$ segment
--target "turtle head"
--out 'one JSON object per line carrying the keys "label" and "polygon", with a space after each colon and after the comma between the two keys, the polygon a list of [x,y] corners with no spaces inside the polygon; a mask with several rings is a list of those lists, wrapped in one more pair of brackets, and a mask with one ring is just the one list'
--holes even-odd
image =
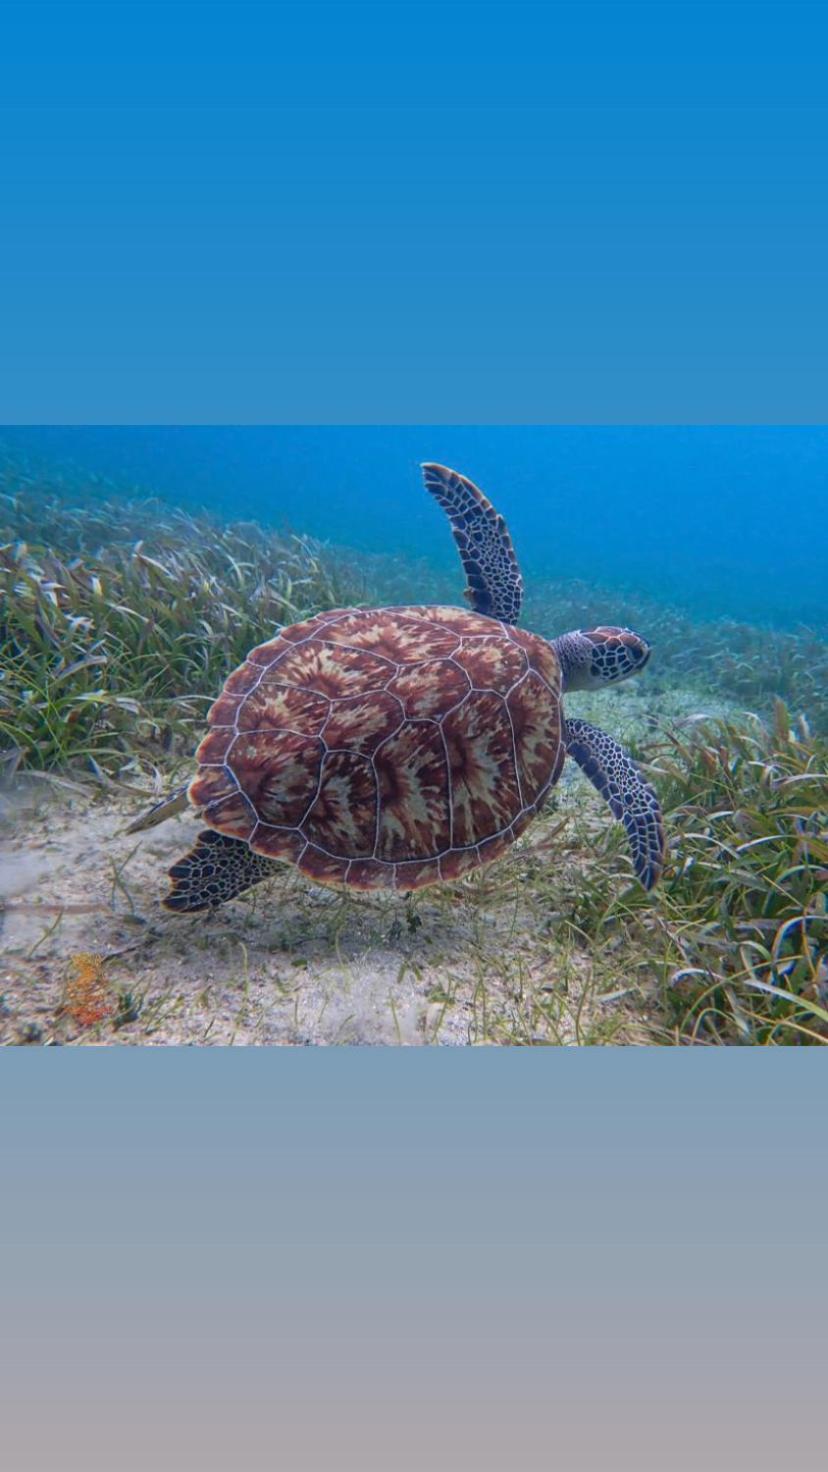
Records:
{"label": "turtle head", "polygon": [[600,626],[592,629],[571,631],[552,642],[562,667],[564,690],[598,689],[625,679],[643,669],[649,660],[652,648],[641,636],[626,628],[610,626]]}

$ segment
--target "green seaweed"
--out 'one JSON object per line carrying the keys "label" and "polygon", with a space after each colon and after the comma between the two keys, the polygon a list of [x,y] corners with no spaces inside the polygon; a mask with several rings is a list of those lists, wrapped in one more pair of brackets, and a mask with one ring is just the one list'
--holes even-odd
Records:
{"label": "green seaweed", "polygon": [[640,1004],[656,1014],[647,1035],[678,1043],[828,1043],[828,741],[812,733],[803,719],[793,723],[784,704],[778,700],[770,726],[754,718],[703,722],[689,733],[666,728],[648,749],[648,765],[662,797],[672,856],[661,887],[652,897],[636,891],[613,897],[613,872],[618,833],[611,829],[592,851],[575,917],[578,930],[597,948],[612,935],[614,971],[636,979]]}
{"label": "green seaweed", "polygon": [[20,765],[56,770],[78,761],[100,766],[106,774],[119,770],[132,755],[152,759],[191,748],[226,674],[275,629],[318,610],[361,600],[366,590],[356,573],[309,538],[271,533],[250,524],[223,527],[206,516],[191,517],[152,501],[105,501],[79,508],[36,486],[4,494],[0,509],[0,744],[18,754]]}

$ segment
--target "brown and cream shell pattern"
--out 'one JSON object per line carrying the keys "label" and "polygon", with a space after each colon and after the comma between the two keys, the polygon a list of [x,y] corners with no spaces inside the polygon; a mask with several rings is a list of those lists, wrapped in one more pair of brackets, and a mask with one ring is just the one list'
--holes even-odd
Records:
{"label": "brown and cream shell pattern", "polygon": [[558,777],[563,761],[560,666],[554,650],[543,639],[481,615],[450,607],[407,606],[374,610],[333,610],[288,628],[255,649],[227,681],[208,718],[209,730],[198,751],[198,769],[188,794],[210,828],[248,843],[256,853],[293,864],[318,883],[407,890],[460,876],[499,855],[529,823]]}

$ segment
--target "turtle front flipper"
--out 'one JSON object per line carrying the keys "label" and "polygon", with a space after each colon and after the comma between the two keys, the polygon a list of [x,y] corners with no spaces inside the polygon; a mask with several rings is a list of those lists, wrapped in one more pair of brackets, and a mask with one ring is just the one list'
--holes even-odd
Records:
{"label": "turtle front flipper", "polygon": [[205,829],[200,832],[193,848],[170,868],[171,890],[162,903],[166,909],[178,912],[194,912],[216,907],[234,898],[255,884],[274,876],[280,864],[255,853],[246,842],[231,838],[215,830]]}
{"label": "turtle front flipper", "polygon": [[448,516],[468,581],[465,595],[474,611],[513,624],[517,622],[521,610],[523,583],[509,532],[504,519],[471,481],[451,469],[435,463],[424,463],[422,467],[426,489],[433,495]]}
{"label": "turtle front flipper", "polygon": [[615,818],[623,822],[629,840],[636,876],[645,889],[650,890],[657,882],[664,868],[665,842],[661,809],[656,793],[621,746],[601,730],[580,719],[568,719],[566,725],[567,731],[566,750],[608,803]]}

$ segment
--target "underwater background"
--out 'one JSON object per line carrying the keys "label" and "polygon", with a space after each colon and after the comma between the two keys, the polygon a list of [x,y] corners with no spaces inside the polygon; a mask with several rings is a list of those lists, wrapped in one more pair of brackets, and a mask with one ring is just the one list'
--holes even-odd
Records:
{"label": "underwater background", "polygon": [[422,489],[418,466],[425,459],[448,464],[475,480],[507,518],[530,592],[534,578],[579,578],[665,600],[701,620],[720,617],[791,629],[802,623],[824,631],[828,621],[828,426],[813,427],[353,427],[144,427],[0,428],[0,441],[16,452],[73,464],[83,471],[111,477],[123,490],[134,485],[188,511],[204,509],[224,519],[244,518],[372,552],[422,559],[460,581],[455,552],[441,513]]}
{"label": "underwater background", "polygon": [[[0,1041],[250,1043],[828,1043],[828,547],[825,510],[828,428],[152,427],[0,429],[0,929],[6,949],[0,972]],[[524,626],[548,637],[602,623],[627,624],[654,646],[647,670],[613,690],[568,694],[566,713],[598,723],[628,749],[655,787],[664,811],[669,853],[662,882],[649,894],[632,882],[623,831],[570,761],[541,815],[502,859],[457,884],[434,885],[402,909],[399,895],[359,897],[318,888],[286,868],[261,899],[243,897],[188,929],[177,917],[158,920],[165,871],[194,839],[185,814],[138,838],[128,832],[139,811],[188,780],[208,709],[229,673],[273,630],[329,607],[416,602],[463,603],[464,578],[448,525],[422,484],[421,461],[438,460],[474,479],[508,520],[525,579]]]}

